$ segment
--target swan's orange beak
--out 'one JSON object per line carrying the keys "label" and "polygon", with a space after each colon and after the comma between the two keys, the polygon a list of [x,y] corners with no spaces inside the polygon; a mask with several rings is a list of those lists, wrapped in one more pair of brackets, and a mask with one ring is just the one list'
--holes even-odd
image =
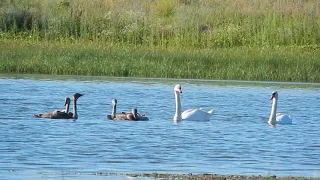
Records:
{"label": "swan's orange beak", "polygon": [[178,93],[182,93],[182,89],[180,87],[178,91],[180,92]]}

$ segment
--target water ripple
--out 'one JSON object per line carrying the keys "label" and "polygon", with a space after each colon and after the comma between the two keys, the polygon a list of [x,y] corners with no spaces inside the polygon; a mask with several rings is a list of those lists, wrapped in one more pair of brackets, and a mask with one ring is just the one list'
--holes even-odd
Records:
{"label": "water ripple", "polygon": [[[318,122],[320,85],[316,84],[293,84],[234,82],[174,80],[146,80],[118,79],[80,80],[70,77],[68,81],[51,79],[41,80],[0,78],[0,133],[2,137],[0,141],[0,170],[5,178],[9,179],[13,175],[7,172],[32,172],[37,169],[41,173],[77,172],[84,173],[101,171],[106,173],[119,172],[200,173],[267,175],[293,175],[311,177],[320,174],[319,162],[320,152],[320,126]],[[173,85],[178,82],[182,84],[184,92],[181,96],[183,109],[195,107],[201,107],[205,109],[216,108],[211,121],[203,122],[186,121],[178,124],[173,123],[174,105]],[[70,97],[75,92],[80,92],[86,94],[78,100],[79,119],[77,121],[37,119],[32,114],[54,111],[56,109],[63,109],[64,97]],[[107,120],[106,115],[111,112],[111,101],[116,96],[118,100],[120,111],[128,111],[133,107],[138,107],[139,111],[149,117],[150,121],[141,122],[113,121]],[[278,90],[280,98],[278,106],[280,111],[289,113],[294,116],[294,124],[287,126],[281,125],[271,128],[267,123],[271,105],[270,94],[273,90]]]}

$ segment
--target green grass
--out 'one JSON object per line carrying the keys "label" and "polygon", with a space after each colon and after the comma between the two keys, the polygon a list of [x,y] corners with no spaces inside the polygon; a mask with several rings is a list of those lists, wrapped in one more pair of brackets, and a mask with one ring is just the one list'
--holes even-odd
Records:
{"label": "green grass", "polygon": [[320,1],[316,0],[301,1],[291,0],[270,0],[266,1],[248,0],[129,0],[78,0],[74,1],[70,0],[1,0],[0,5],[0,36],[14,39],[30,37],[34,40],[68,40],[83,39],[95,41],[102,41],[112,44],[140,45],[156,47],[177,48],[210,48],[225,47],[279,45],[283,46],[294,45],[300,46],[320,44]]}
{"label": "green grass", "polygon": [[233,80],[251,80],[274,81],[320,82],[320,63],[319,59],[320,49],[316,49],[299,47],[266,47],[262,48],[252,47],[240,47],[228,48],[206,49],[197,50],[191,49],[157,49],[142,47],[134,47],[130,46],[126,47],[109,46],[92,42],[88,43],[82,42],[66,43],[2,40],[0,43],[0,72],[7,73],[15,73],[62,74],[119,76],[130,77],[151,77],[174,78],[193,78]]}
{"label": "green grass", "polygon": [[221,79],[244,80],[319,82],[320,52],[320,0],[301,1],[289,0],[271,0],[265,1],[247,0],[97,0],[0,0],[0,72],[21,73],[68,74],[149,77]]}

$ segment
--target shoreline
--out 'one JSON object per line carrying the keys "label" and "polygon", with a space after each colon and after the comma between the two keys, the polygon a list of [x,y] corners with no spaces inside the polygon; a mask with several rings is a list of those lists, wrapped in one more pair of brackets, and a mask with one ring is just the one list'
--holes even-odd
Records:
{"label": "shoreline", "polygon": [[96,174],[96,175],[103,176],[112,176],[116,175],[120,176],[139,177],[143,177],[159,179],[164,180],[176,180],[180,179],[187,180],[228,180],[232,179],[243,180],[272,180],[270,179],[277,180],[320,180],[320,177],[304,177],[284,176],[274,176],[276,175],[271,176],[251,175],[230,175],[210,174],[191,174],[193,173],[187,174],[176,174],[156,173],[151,173],[133,174],[127,173],[129,174],[123,173],[125,174],[109,173],[101,173],[101,172]]}
{"label": "shoreline", "polygon": [[79,175],[79,176],[83,175],[88,176],[95,176],[116,177],[126,177],[131,179],[134,178],[147,178],[163,180],[232,180],[285,180],[320,180],[320,177],[313,177],[291,176],[280,176],[272,175],[268,176],[260,175],[237,175],[209,174],[191,174],[193,173],[185,174],[181,174],[159,173],[108,173],[99,172],[95,173],[67,173],[62,175],[70,175],[75,176]]}
{"label": "shoreline", "polygon": [[307,88],[320,88],[320,83],[316,82],[287,82],[281,81],[283,82],[271,81],[257,81],[235,80],[226,80],[194,79],[172,78],[159,78],[137,77],[128,77],[106,76],[97,76],[75,75],[62,75],[40,74],[29,74],[7,73],[0,73],[0,79],[20,79],[25,80],[52,81],[50,80],[57,81],[82,81],[105,82],[128,83],[155,84],[154,83],[174,84],[178,82],[180,83],[195,84],[209,85],[226,86],[241,86],[245,85],[250,86],[256,86],[263,87],[278,86],[290,88],[292,87]]}

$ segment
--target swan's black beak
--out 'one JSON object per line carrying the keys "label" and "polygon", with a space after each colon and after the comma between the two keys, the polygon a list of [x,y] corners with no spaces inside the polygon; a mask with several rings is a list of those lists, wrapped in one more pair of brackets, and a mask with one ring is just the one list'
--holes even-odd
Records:
{"label": "swan's black beak", "polygon": [[76,93],[72,96],[76,99],[77,99],[85,94]]}
{"label": "swan's black beak", "polygon": [[78,97],[84,96],[84,94],[76,93]]}

